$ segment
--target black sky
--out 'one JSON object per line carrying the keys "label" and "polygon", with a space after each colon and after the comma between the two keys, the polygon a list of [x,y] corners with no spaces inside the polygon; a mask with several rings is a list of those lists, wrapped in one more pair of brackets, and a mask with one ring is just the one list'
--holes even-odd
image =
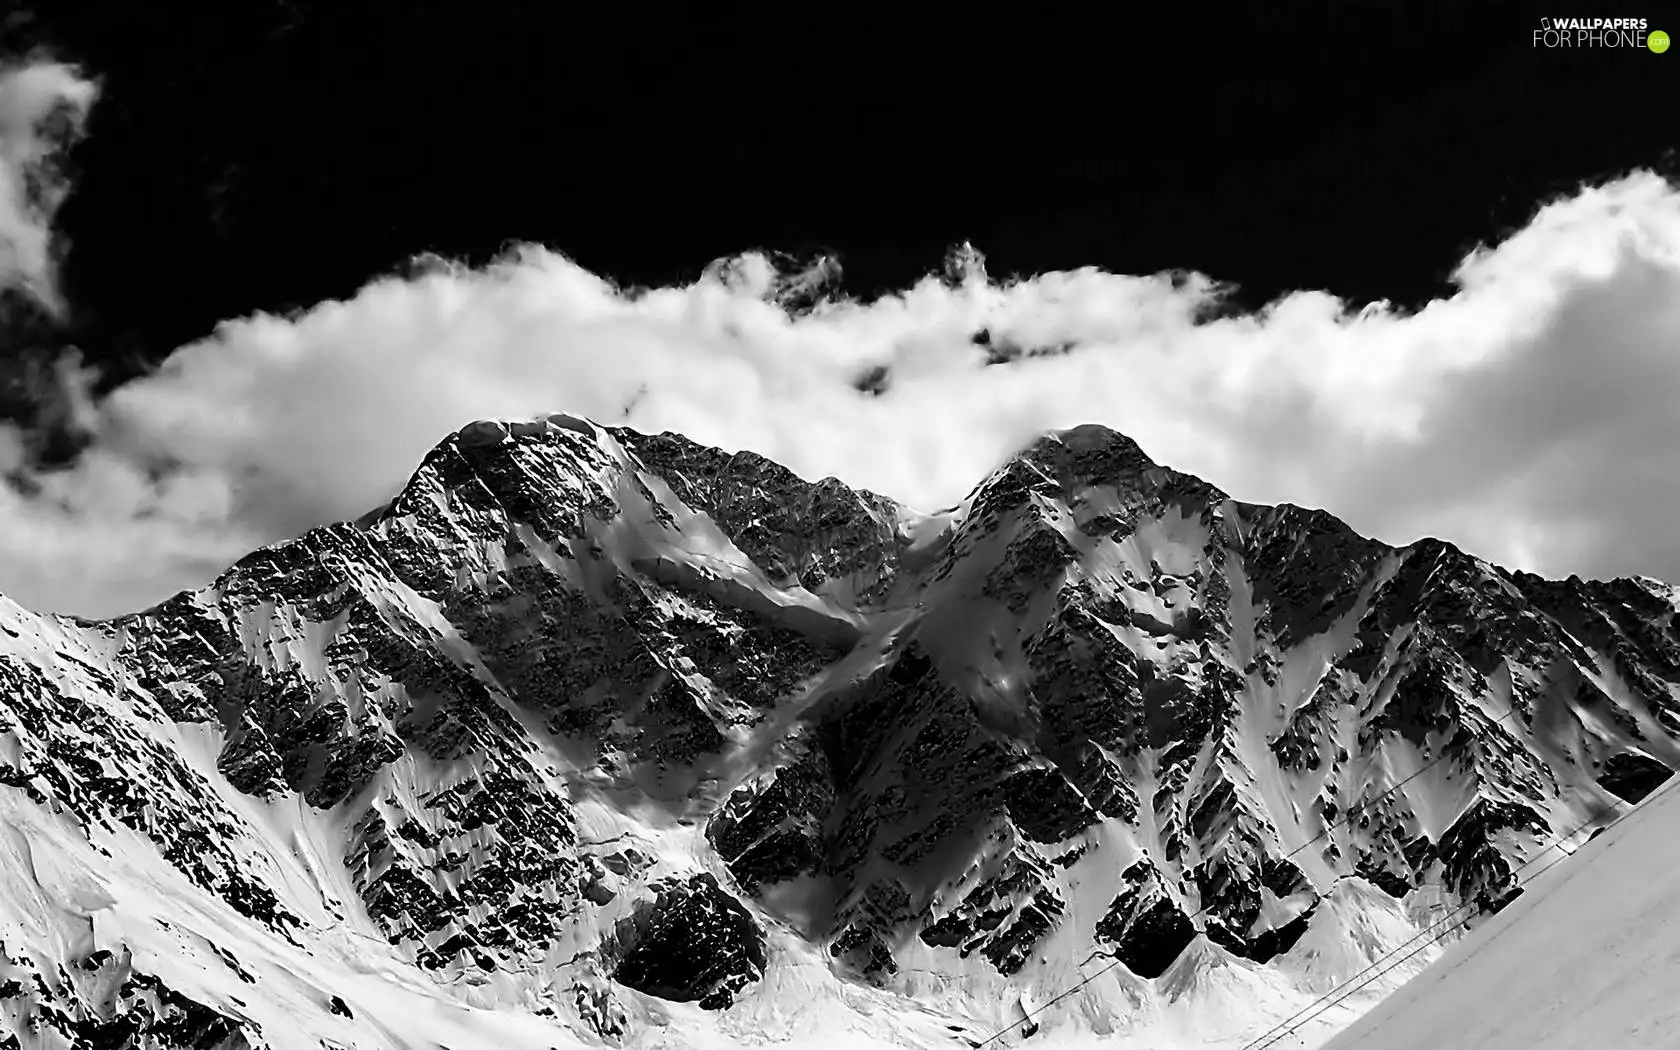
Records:
{"label": "black sky", "polygon": [[627,284],[694,278],[710,260],[749,248],[838,252],[854,294],[900,287],[938,267],[948,245],[968,239],[984,252],[993,276],[1092,265],[1132,274],[1187,267],[1241,285],[1246,306],[1298,287],[1413,304],[1450,290],[1445,277],[1466,248],[1524,223],[1538,203],[1589,178],[1667,164],[1678,133],[1662,109],[1680,75],[1680,53],[1535,50],[1530,37],[1541,15],[1641,14],[1662,27],[1664,12],[1484,3],[1334,3],[1237,16],[1220,8],[1036,5],[1004,18],[953,5],[948,18],[906,17],[911,7],[770,7],[755,15],[625,6],[623,15],[581,15],[574,4],[240,0],[220,5],[56,1],[1,18],[0,54],[43,48],[101,78],[104,92],[73,160],[79,179],[59,223],[71,246],[64,272],[68,322],[9,333],[14,350],[74,344],[121,379],[227,318],[341,297],[424,250],[481,263],[512,241],[539,241]]}

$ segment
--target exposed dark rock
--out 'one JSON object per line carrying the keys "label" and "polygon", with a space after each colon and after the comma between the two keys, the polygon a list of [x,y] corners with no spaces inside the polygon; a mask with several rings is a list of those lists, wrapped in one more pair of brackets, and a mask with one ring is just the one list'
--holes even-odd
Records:
{"label": "exposed dark rock", "polygon": [[[158,1050],[252,1050],[265,1044],[256,1025],[222,1013],[179,992],[156,977],[144,972],[110,969],[108,959],[95,968],[107,969],[114,981],[110,989],[59,979],[50,984],[33,971],[33,992],[21,981],[0,982],[0,1000],[10,1008],[0,1025],[0,1046],[58,1045],[99,1050],[144,1046]],[[28,964],[13,957],[11,965]],[[20,1033],[30,1041],[18,1042]]]}
{"label": "exposed dark rock", "polygon": [[1246,941],[1242,948],[1241,955],[1257,963],[1265,963],[1293,947],[1307,931],[1314,908],[1309,908],[1285,924],[1268,930]]}
{"label": "exposed dark rock", "polygon": [[1065,902],[1057,891],[1046,862],[1028,847],[1014,852],[1002,872],[972,889],[955,909],[921,929],[920,938],[930,945],[955,948],[963,958],[977,950],[1005,976],[1019,972],[1038,941],[1046,934],[1065,911]]}
{"label": "exposed dark rock", "polygon": [[598,1036],[614,1044],[622,1039],[629,1029],[629,1020],[623,1005],[618,1001],[611,987],[605,984],[587,984],[580,982],[572,987],[573,1005],[579,1016]]}
{"label": "exposed dark rock", "polygon": [[824,823],[836,800],[824,752],[806,743],[799,746],[793,760],[770,773],[764,783],[737,788],[708,824],[708,837],[746,893],[754,893],[763,885],[820,871],[826,852]]}
{"label": "exposed dark rock", "polygon": [[1510,830],[1525,832],[1538,838],[1546,837],[1550,829],[1538,813],[1523,806],[1480,799],[1471,805],[1443,836],[1437,848],[1443,867],[1443,882],[1464,901],[1483,893],[1500,893],[1510,886],[1516,865],[1495,846],[1498,833]]}
{"label": "exposed dark rock", "polygon": [[902,546],[895,529],[896,505],[871,493],[857,492],[830,478],[812,484],[766,458],[746,451],[732,455],[696,444],[677,434],[648,435],[628,430],[613,430],[613,434],[647,464],[689,506],[707,513],[738,547],[774,579],[795,581],[814,591],[830,580],[849,583],[865,604],[884,594],[896,575]]}
{"label": "exposed dark rock", "polygon": [[1148,860],[1140,860],[1123,873],[1124,888],[1095,927],[1098,938],[1114,946],[1115,955],[1132,973],[1151,979],[1164,973],[1197,934],[1189,917],[1162,891],[1158,874]]}
{"label": "exposed dark rock", "polygon": [[1052,769],[1037,767],[1018,772],[1010,776],[1004,784],[1004,795],[1013,821],[1029,840],[1042,843],[1054,843],[1064,841],[1098,822],[1099,818],[1076,789],[1064,776]]}
{"label": "exposed dark rock", "polygon": [[1597,778],[1599,784],[1628,803],[1639,803],[1673,775],[1673,770],[1652,758],[1633,752],[1612,755],[1605,763],[1604,768]]}
{"label": "exposed dark rock", "polygon": [[1405,875],[1398,874],[1369,855],[1360,857],[1355,869],[1356,873],[1391,896],[1397,898],[1403,898],[1414,888],[1409,873]]}
{"label": "exposed dark rock", "polygon": [[590,903],[601,906],[611,902],[616,896],[616,892],[602,880],[596,879],[584,884],[581,893]]}
{"label": "exposed dark rock", "polygon": [[1285,648],[1325,630],[1352,608],[1372,568],[1385,552],[1383,544],[1360,537],[1339,520],[1324,512],[1286,504],[1275,507],[1242,506],[1243,515],[1252,521],[1245,561],[1254,566],[1254,602],[1264,605],[1278,645]]}
{"label": "exposed dark rock", "polygon": [[885,393],[889,387],[890,371],[886,365],[877,365],[870,368],[853,380],[853,387],[861,393],[878,397]]}
{"label": "exposed dark rock", "polygon": [[730,1005],[744,988],[762,977],[766,964],[765,935],[745,907],[718,887],[715,879],[702,873],[685,882],[658,887],[657,896],[626,922],[628,928],[619,934],[625,949],[612,974],[614,980],[648,994],[675,1001],[696,1002],[705,1009],[721,1009]]}

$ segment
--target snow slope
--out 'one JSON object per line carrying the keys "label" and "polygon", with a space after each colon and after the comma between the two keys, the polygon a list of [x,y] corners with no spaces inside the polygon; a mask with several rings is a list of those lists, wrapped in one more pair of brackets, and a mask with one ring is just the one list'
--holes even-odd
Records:
{"label": "snow slope", "polygon": [[1586,1046],[1626,1050],[1666,1050],[1680,1044],[1680,844],[1680,795],[1670,784],[1564,861],[1537,860],[1538,875],[1519,898],[1449,949],[1440,959],[1356,1022],[1328,1046],[1328,1050],[1577,1050]]}

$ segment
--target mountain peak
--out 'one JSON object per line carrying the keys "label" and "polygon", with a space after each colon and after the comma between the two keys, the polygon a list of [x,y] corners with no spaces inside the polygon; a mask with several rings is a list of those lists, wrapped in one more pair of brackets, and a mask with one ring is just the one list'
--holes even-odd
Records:
{"label": "mountain peak", "polygon": [[603,428],[585,417],[560,412],[513,420],[482,419],[466,424],[451,439],[469,447],[480,447],[523,438],[536,438],[548,436],[558,431],[573,432],[593,440],[599,437]]}
{"label": "mountain peak", "polygon": [[1042,465],[1054,464],[1083,467],[1087,469],[1120,468],[1139,470],[1154,467],[1155,463],[1133,439],[1104,425],[1085,424],[1074,427],[1046,431],[1018,454]]}

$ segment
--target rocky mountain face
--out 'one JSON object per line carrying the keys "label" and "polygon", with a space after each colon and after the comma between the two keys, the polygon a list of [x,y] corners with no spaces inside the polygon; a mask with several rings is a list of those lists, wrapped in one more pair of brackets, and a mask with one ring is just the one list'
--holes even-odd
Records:
{"label": "rocky mountain face", "polygon": [[[1179,1009],[1219,1007],[1237,1041],[1467,900],[1493,910],[1512,894],[1518,865],[1556,836],[1638,801],[1680,765],[1680,597],[1652,579],[1554,582],[1505,571],[1433,539],[1398,549],[1360,537],[1325,512],[1238,503],[1101,426],[1050,433],[995,471],[957,508],[925,515],[830,479],[812,483],[761,457],[560,417],[468,426],[439,445],[389,506],[248,556],[207,588],[108,623],[39,616],[0,601],[0,1047],[727,1046],[849,1032],[859,1045],[968,1046],[1015,1022],[1005,1044],[1041,1033],[1181,1032]],[[1038,1005],[1102,969],[1078,996]]]}

